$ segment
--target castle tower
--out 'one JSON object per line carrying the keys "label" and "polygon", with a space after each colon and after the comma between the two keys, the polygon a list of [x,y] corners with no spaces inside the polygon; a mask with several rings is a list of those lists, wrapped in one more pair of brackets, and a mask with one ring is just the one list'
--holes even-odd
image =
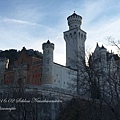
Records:
{"label": "castle tower", "polygon": [[100,53],[100,48],[97,42],[96,47],[93,54],[94,54],[94,59],[98,58],[100,55],[99,51]]}
{"label": "castle tower", "polygon": [[102,44],[102,47],[100,48],[101,58],[103,56],[104,59],[106,56],[107,50]]}
{"label": "castle tower", "polygon": [[53,83],[53,55],[54,45],[55,44],[51,43],[50,42],[48,39],[47,43],[43,43],[42,47],[43,51],[43,57],[42,72],[42,85],[49,85]]}
{"label": "castle tower", "polygon": [[69,30],[64,32],[64,38],[66,42],[66,66],[68,66],[72,68],[77,69],[77,65],[76,65],[73,63],[71,62],[73,61],[80,64],[80,65],[84,63],[82,62],[85,62],[85,44],[86,36],[86,32],[81,29],[82,19],[82,17],[78,15],[74,12],[72,15],[67,18],[68,22]]}
{"label": "castle tower", "polygon": [[107,57],[107,49],[102,45],[101,49],[100,47],[100,52],[101,62],[105,68],[104,64],[105,65],[106,65]]}

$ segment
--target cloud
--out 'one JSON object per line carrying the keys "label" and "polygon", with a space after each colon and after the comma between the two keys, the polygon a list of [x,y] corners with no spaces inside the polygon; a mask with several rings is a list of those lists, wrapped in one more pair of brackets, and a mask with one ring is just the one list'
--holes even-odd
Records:
{"label": "cloud", "polygon": [[88,36],[87,34],[88,38],[86,42],[86,44],[92,47],[93,48],[92,51],[93,51],[96,45],[96,41],[97,42],[101,45],[104,44],[107,49],[110,50],[112,48],[108,42],[105,38],[108,36],[111,36],[115,38],[115,39],[119,39],[120,35],[119,36],[120,27],[118,26],[120,23],[120,17],[119,15],[112,18],[106,19],[104,19],[93,25],[91,25],[93,26],[89,28],[85,28],[87,29]]}
{"label": "cloud", "polygon": [[[3,23],[23,24],[23,25],[39,26],[39,27],[46,27],[45,25],[41,25],[42,24],[34,23],[35,22],[23,21],[23,20],[18,20],[18,19],[11,19],[11,18],[2,18],[2,17],[0,17],[0,22],[3,22]],[[49,28],[47,27],[47,28]]]}
{"label": "cloud", "polygon": [[116,38],[117,39],[119,39],[120,33],[119,35],[120,27],[119,29],[120,19],[120,15],[119,11],[120,7],[120,4],[116,4],[117,2],[117,0],[114,1],[110,0],[100,0],[102,1],[96,0],[86,0],[82,3],[81,7],[76,7],[77,11],[76,13],[80,14],[82,17],[83,18],[82,25],[83,31],[84,29],[87,33],[86,48],[92,48],[91,51],[94,51],[95,46],[96,48],[96,44],[98,41],[100,45],[104,44],[106,48],[107,46],[108,50],[110,47],[107,41],[106,39],[105,41],[106,36],[112,36]]}
{"label": "cloud", "polygon": [[3,49],[15,48],[20,50],[24,45],[27,49],[33,49],[37,50],[42,51],[42,43],[47,41],[48,39],[55,44],[55,48],[54,52],[55,52],[54,58],[55,62],[62,64],[65,64],[65,42],[63,38],[63,32],[67,30],[68,30],[67,22],[66,18],[75,10],[77,14],[80,14],[83,18],[83,22],[82,27],[87,33],[86,47],[87,46],[89,46],[93,48],[93,50],[96,45],[96,42],[99,42],[101,44],[106,44],[105,37],[110,35],[116,38],[119,38],[119,34],[120,28],[119,29],[120,20],[119,22],[120,17],[119,13],[116,12],[119,8],[115,1],[111,2],[113,0],[100,0],[102,1],[96,0],[79,0],[76,2],[71,0],[68,2],[62,0],[58,3],[52,2],[51,3],[46,5],[46,2],[37,0],[33,3],[26,2],[28,3],[24,4],[22,3],[24,2],[20,2],[21,4],[14,5],[15,9],[15,10],[11,8],[13,12],[6,14],[1,14],[5,16],[5,17],[1,16],[0,19],[1,24],[0,31],[1,35],[0,36],[1,43],[0,41],[0,48]]}

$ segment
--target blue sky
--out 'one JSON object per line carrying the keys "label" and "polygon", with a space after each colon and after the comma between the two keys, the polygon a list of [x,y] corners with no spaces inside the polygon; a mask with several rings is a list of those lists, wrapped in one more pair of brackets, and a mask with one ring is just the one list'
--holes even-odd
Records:
{"label": "blue sky", "polygon": [[0,0],[0,48],[1,50],[10,49],[14,49],[21,50],[24,45],[27,49],[32,49],[37,50],[42,52],[42,43],[47,41],[48,39],[55,44],[54,57],[54,61],[61,64],[65,65],[65,42],[63,38],[63,32],[67,30],[68,30],[67,21],[67,17],[73,13],[75,10],[77,14],[78,14],[82,16],[83,20],[82,21],[82,29],[86,31],[87,32],[86,49],[91,49],[89,50],[93,51],[95,47],[97,42],[101,45],[104,44],[104,46],[108,48],[110,50],[111,48],[108,43],[105,39],[107,36],[111,36],[118,40],[120,36],[120,1],[118,0]]}

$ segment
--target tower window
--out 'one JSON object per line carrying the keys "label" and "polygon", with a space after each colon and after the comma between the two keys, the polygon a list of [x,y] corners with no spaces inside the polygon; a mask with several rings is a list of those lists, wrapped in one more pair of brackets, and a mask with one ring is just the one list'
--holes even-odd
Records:
{"label": "tower window", "polygon": [[84,35],[84,39],[86,39],[86,35]]}
{"label": "tower window", "polygon": [[79,39],[80,37],[80,31],[79,33]]}
{"label": "tower window", "polygon": [[83,39],[83,34],[81,34],[81,39]]}
{"label": "tower window", "polygon": [[70,38],[72,38],[72,34],[70,32]]}
{"label": "tower window", "polygon": [[77,35],[75,31],[74,33],[74,37],[75,41],[77,39]]}

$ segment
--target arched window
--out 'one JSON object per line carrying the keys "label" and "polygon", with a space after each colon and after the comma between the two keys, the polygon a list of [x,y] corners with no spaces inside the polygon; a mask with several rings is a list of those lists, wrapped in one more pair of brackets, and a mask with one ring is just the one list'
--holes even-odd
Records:
{"label": "arched window", "polygon": [[76,41],[77,37],[76,31],[75,33],[74,31],[74,36],[73,43]]}
{"label": "arched window", "polygon": [[81,40],[83,40],[83,34],[81,34]]}
{"label": "arched window", "polygon": [[74,37],[77,38],[77,34],[78,33],[74,32]]}
{"label": "arched window", "polygon": [[84,41],[86,39],[86,35],[84,35]]}
{"label": "arched window", "polygon": [[80,31],[79,33],[79,39],[80,37]]}
{"label": "arched window", "polygon": [[72,38],[72,34],[70,32],[70,38]]}

